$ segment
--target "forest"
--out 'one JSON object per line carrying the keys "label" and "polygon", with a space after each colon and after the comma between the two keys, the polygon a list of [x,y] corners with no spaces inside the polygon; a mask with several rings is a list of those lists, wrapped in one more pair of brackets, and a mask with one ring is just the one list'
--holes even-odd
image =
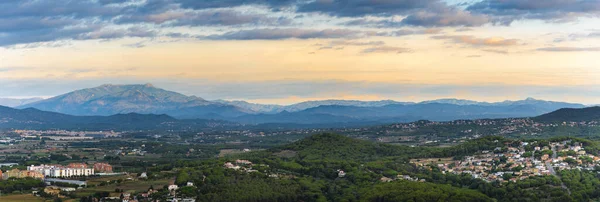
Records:
{"label": "forest", "polygon": [[[490,136],[474,140],[458,146],[442,148],[398,146],[358,140],[339,135],[326,133],[312,136],[294,143],[261,151],[229,156],[211,161],[181,163],[173,168],[178,171],[175,183],[183,186],[188,182],[193,182],[197,187],[185,188],[184,194],[205,201],[384,201],[575,201],[599,199],[595,186],[600,178],[589,172],[571,171],[559,173],[562,179],[578,179],[566,175],[577,175],[586,180],[563,180],[556,176],[543,176],[505,183],[483,181],[466,174],[459,175],[442,172],[434,167],[425,168],[408,163],[411,158],[438,157],[453,157],[469,155],[475,152],[513,144],[516,140]],[[233,162],[238,159],[246,159],[252,162],[252,171],[227,169],[222,166],[226,162]],[[383,180],[395,178],[397,176],[410,176],[419,180]],[[561,186],[562,181],[574,192],[570,196]],[[339,175],[340,170],[345,172],[344,176]],[[590,141],[585,144],[596,144]],[[548,141],[540,141],[541,145]]]}

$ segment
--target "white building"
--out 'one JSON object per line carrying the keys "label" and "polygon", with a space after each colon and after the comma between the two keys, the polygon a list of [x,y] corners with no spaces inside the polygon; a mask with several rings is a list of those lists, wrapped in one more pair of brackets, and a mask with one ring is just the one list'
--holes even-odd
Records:
{"label": "white building", "polygon": [[53,177],[57,178],[64,177],[85,176],[89,176],[94,175],[94,169],[92,168],[68,168],[63,166],[57,165],[45,165],[41,164],[43,165],[37,166],[33,165],[26,168],[30,171],[36,171],[41,173],[45,176],[49,177]]}

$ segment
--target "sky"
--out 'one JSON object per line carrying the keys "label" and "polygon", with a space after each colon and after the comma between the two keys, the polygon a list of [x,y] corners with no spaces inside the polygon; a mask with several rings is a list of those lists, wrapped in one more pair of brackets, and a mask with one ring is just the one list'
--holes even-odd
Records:
{"label": "sky", "polygon": [[530,97],[541,99],[592,104],[600,104],[600,0],[86,0],[1,0],[0,8],[0,97],[50,97],[76,90],[107,84],[139,84],[150,83],[161,88],[208,99],[245,100],[258,103],[287,104],[310,100],[334,99],[419,101],[443,98],[456,98],[483,101],[515,100]]}

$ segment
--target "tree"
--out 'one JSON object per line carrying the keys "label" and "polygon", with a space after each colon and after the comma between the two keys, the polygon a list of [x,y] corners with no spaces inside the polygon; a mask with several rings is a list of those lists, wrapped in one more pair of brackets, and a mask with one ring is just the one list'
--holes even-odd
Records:
{"label": "tree", "polygon": [[185,197],[196,197],[197,195],[197,188],[190,186],[187,186],[183,187],[178,190],[180,195],[184,196]]}

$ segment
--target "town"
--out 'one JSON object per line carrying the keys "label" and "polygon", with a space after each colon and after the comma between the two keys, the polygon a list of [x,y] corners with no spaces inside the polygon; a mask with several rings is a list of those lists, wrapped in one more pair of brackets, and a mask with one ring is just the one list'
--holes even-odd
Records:
{"label": "town", "polygon": [[458,160],[451,160],[443,162],[428,161],[422,161],[418,159],[414,159],[410,162],[418,166],[431,168],[434,167],[440,169],[442,173],[465,174],[473,175],[471,177],[482,179],[489,182],[494,181],[505,182],[510,181],[514,182],[535,176],[552,175],[556,175],[556,172],[562,170],[586,170],[591,171],[600,169],[600,157],[587,153],[582,143],[569,140],[545,143],[536,142],[519,142],[509,143],[504,147],[498,147],[490,151],[486,150],[471,156],[466,156]]}

